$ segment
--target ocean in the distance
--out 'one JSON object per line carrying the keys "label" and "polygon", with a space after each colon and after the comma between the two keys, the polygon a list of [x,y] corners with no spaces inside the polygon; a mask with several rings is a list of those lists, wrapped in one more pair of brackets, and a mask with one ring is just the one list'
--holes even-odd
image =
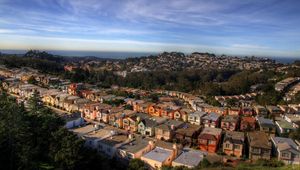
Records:
{"label": "ocean in the distance", "polygon": [[[88,51],[71,51],[51,50],[47,50],[47,52],[48,52],[55,55],[68,56],[82,57],[85,56],[92,56],[102,58],[122,59],[126,58],[135,57],[139,57],[144,56],[155,55],[159,53],[152,52],[154,53],[140,52],[116,52]],[[273,59],[280,63],[286,63],[284,64],[291,63],[292,63],[297,60],[300,60],[300,56],[298,57],[269,57],[267,58]],[[0,50],[0,52],[10,54],[22,54],[26,53],[27,50]]]}

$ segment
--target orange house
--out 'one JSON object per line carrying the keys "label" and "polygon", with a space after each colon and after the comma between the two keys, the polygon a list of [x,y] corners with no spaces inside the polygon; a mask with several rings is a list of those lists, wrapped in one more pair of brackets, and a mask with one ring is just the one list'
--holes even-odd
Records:
{"label": "orange house", "polygon": [[228,115],[230,115],[237,116],[241,114],[241,109],[236,107],[235,107],[228,109]]}
{"label": "orange house", "polygon": [[222,129],[216,128],[206,127],[201,133],[198,137],[198,141],[199,147],[200,150],[209,152],[210,153],[215,153],[217,151],[218,147],[221,137]]}
{"label": "orange house", "polygon": [[[152,116],[154,116],[161,117],[162,115],[162,109],[159,107],[155,105],[149,105],[148,109],[148,113]],[[163,114],[166,114],[164,111]]]}
{"label": "orange house", "polygon": [[211,113],[212,112],[216,113],[220,115],[226,115],[227,113],[227,109],[223,107],[214,107],[210,106],[208,107],[204,107],[204,112]]}

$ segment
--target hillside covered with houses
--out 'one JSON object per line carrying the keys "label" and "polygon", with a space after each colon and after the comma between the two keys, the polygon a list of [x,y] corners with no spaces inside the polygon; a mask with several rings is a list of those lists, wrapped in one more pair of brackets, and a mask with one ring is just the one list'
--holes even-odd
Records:
{"label": "hillside covered with houses", "polygon": [[[146,89],[127,87],[116,85],[105,87],[86,82],[73,82],[61,74],[46,73],[36,68],[24,67],[7,68],[7,66],[1,66],[0,72],[3,91],[16,98],[17,103],[22,104],[28,109],[30,108],[30,99],[36,95],[44,105],[65,121],[64,127],[84,141],[84,146],[95,150],[100,154],[111,159],[117,159],[126,165],[136,159],[141,160],[148,168],[159,168],[167,166],[184,166],[190,168],[199,167],[202,161],[208,161],[211,166],[217,163],[231,167],[235,167],[246,162],[252,164],[261,160],[276,160],[279,164],[294,165],[300,164],[300,132],[300,108],[297,89],[299,77],[289,77],[285,79],[282,75],[291,76],[290,72],[281,67],[272,68],[276,74],[269,78],[267,87],[260,84],[253,85],[242,94],[228,95],[199,94],[160,88]],[[222,82],[218,84],[224,87],[229,82],[239,83],[239,80],[232,75],[228,82]],[[266,102],[273,93],[281,96],[271,101]],[[72,72],[72,68],[68,64],[64,72]],[[250,76],[257,74],[255,70]],[[286,99],[283,95],[291,97]]]}

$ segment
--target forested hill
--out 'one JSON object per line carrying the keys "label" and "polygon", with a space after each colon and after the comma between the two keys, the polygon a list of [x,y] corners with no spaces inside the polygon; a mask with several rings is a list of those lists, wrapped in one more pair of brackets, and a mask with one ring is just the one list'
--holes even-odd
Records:
{"label": "forested hill", "polygon": [[[82,170],[97,169],[110,169],[114,170],[121,169],[121,164],[108,159],[97,154],[96,151],[91,150],[84,147],[84,141],[71,132],[64,128],[65,122],[48,108],[40,104],[40,99],[36,95],[31,98],[29,102],[29,109],[24,109],[24,105],[18,105],[15,99],[6,95],[5,93],[0,92],[0,157],[1,169],[6,170],[22,169],[26,170],[45,169],[51,170],[58,169],[68,170],[70,169],[74,170],[78,169]],[[127,169],[124,166],[122,168]]]}
{"label": "forested hill", "polygon": [[47,52],[42,52],[34,50],[30,50],[22,56],[5,54],[1,54],[0,57],[0,64],[4,65],[9,68],[32,67],[31,68],[37,69],[42,72],[47,73],[57,74],[58,73],[62,73],[64,64],[66,61],[63,57],[55,56],[51,54],[45,53]]}

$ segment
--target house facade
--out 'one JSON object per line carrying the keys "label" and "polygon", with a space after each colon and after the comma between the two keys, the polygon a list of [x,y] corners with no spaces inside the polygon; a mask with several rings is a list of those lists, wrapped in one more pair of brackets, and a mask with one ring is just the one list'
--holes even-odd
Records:
{"label": "house facade", "polygon": [[237,129],[239,120],[239,117],[235,115],[226,115],[221,121],[221,127],[223,130],[230,131],[235,131]]}
{"label": "house facade", "polygon": [[216,113],[212,112],[208,114],[203,117],[202,120],[203,120],[202,123],[204,126],[205,127],[211,127],[215,128],[219,127],[220,115],[219,115]]}
{"label": "house facade", "polygon": [[271,157],[271,152],[272,146],[271,148],[271,143],[268,136],[265,132],[260,131],[257,131],[253,132],[249,132],[248,131],[247,136],[249,147],[249,159],[255,161],[259,159],[265,159],[269,160]]}
{"label": "house facade", "polygon": [[233,156],[240,158],[243,156],[244,145],[245,141],[245,137],[243,132],[233,132],[227,131],[229,132],[226,132],[223,143],[223,151],[226,155]]}
{"label": "house facade", "polygon": [[299,144],[296,144],[293,140],[289,138],[277,137],[272,137],[271,139],[273,146],[274,155],[276,155],[277,159],[282,161],[286,164],[300,164],[300,148]]}
{"label": "house facade", "polygon": [[207,113],[205,112],[198,111],[194,112],[190,114],[189,114],[188,118],[188,122],[192,124],[199,125],[201,125],[202,116],[203,118]]}
{"label": "house facade", "polygon": [[221,137],[222,129],[216,128],[207,127],[203,129],[203,130],[198,137],[199,150],[200,149],[202,151],[206,151],[210,153],[215,153],[217,151],[218,147]]}

